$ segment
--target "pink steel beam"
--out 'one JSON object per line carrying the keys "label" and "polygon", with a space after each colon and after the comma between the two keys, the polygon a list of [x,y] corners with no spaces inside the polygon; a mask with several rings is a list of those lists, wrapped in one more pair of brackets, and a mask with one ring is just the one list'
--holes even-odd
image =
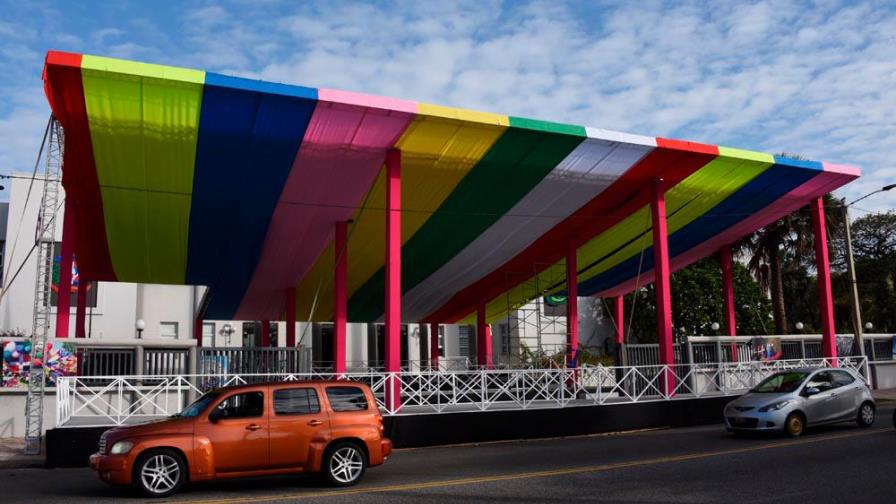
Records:
{"label": "pink steel beam", "polygon": [[72,266],[74,251],[74,244],[76,237],[74,204],[72,199],[67,198],[65,202],[63,225],[63,232],[59,268],[59,278],[57,298],[56,329],[55,333],[57,338],[67,338],[69,333],[72,272]]}
{"label": "pink steel beam", "polygon": [[264,349],[270,347],[270,327],[271,329],[270,321],[265,320],[261,322],[261,333],[262,331],[261,339],[261,345]]}
{"label": "pink steel beam", "polygon": [[[671,295],[669,257],[667,234],[665,190],[664,183],[660,180],[655,183],[654,192],[654,198],[651,204],[655,270],[654,268],[657,314],[657,329],[659,348],[659,364],[671,366],[675,364],[673,346]],[[672,376],[671,371],[664,378],[661,384],[665,393],[670,393],[674,388],[674,384],[671,380]]]}
{"label": "pink steel beam", "polygon": [[347,221],[337,221],[335,230],[334,253],[334,302],[333,307],[334,311],[333,350],[335,373],[344,373],[346,369],[347,308],[347,295],[346,291],[347,271]]}
{"label": "pink steel beam", "polygon": [[435,323],[429,324],[430,330],[430,365],[431,369],[438,369],[439,365],[439,324]]}
{"label": "pink steel beam", "polygon": [[577,249],[574,242],[568,242],[566,262],[567,286],[567,365],[571,367],[577,367],[578,331],[577,286]]}
{"label": "pink steel beam", "polygon": [[296,290],[294,287],[287,290],[286,297],[286,346],[293,349],[296,345]]}
{"label": "pink steel beam", "polygon": [[87,287],[89,283],[83,275],[82,273],[79,278],[79,281],[77,293],[76,314],[75,335],[76,338],[86,338],[85,321],[86,317],[87,291]]}
{"label": "pink steel beam", "polygon": [[[389,373],[400,373],[401,277],[401,151],[392,148],[386,154],[386,204],[385,277],[385,312],[384,316],[385,334],[385,371]],[[400,379],[396,376],[390,378],[386,388],[386,407],[392,411],[396,411],[401,408]]]}
{"label": "pink steel beam", "polygon": [[[729,336],[736,336],[736,326],[735,303],[733,280],[733,270],[732,251],[730,246],[726,245],[719,251],[721,264],[723,287],[725,318],[726,325]],[[731,348],[731,362],[737,362],[737,343],[733,342]]]}
{"label": "pink steel beam", "polygon": [[477,339],[477,366],[489,369],[493,368],[492,346],[492,342],[490,326],[486,321],[486,303],[481,301],[477,310],[477,329],[476,333]]}
{"label": "pink steel beam", "polygon": [[624,344],[624,298],[622,295],[615,297],[615,318],[616,328],[615,339],[617,346]]}
{"label": "pink steel beam", "polygon": [[834,321],[832,291],[824,211],[823,198],[819,197],[812,200],[811,207],[815,245],[816,264],[819,299],[819,309],[823,334],[822,346],[823,356],[832,359],[831,365],[836,366],[837,352]]}

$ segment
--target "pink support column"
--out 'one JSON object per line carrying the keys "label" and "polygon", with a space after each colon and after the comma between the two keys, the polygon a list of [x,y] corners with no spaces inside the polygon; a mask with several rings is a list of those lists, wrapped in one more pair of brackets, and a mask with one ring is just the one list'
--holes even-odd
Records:
{"label": "pink support column", "polygon": [[79,275],[79,281],[77,293],[76,313],[75,336],[77,338],[86,338],[86,327],[85,329],[87,297],[88,295],[87,288],[89,282],[85,279],[83,275]]}
{"label": "pink support column", "polygon": [[830,270],[823,199],[819,197],[814,200],[811,205],[815,247],[817,277],[819,297],[819,308],[822,330],[822,349],[824,357],[831,359],[830,364],[836,366],[837,353]]}
{"label": "pink support column", "polygon": [[296,290],[294,287],[287,290],[286,305],[286,346],[293,349],[296,345]]}
{"label": "pink support column", "polygon": [[[401,151],[392,148],[386,155],[386,200],[385,281],[385,312],[384,316],[385,334],[385,371],[391,373],[400,373],[401,300]],[[395,412],[401,408],[400,378],[396,377],[390,378],[386,390],[386,409]]]}
{"label": "pink support column", "polygon": [[[726,328],[729,336],[736,337],[736,324],[735,305],[733,275],[733,264],[732,251],[730,246],[724,246],[719,250],[722,274],[724,302]],[[731,344],[731,362],[735,362],[738,360],[737,353],[737,344],[736,341]]]}
{"label": "pink support column", "polygon": [[265,320],[261,322],[261,333],[262,331],[261,340],[261,347],[266,348],[270,347],[270,327],[271,329],[270,321]]}
{"label": "pink support column", "polygon": [[567,366],[572,367],[578,367],[577,355],[578,343],[577,275],[577,249],[573,242],[569,242],[567,249],[566,262],[567,296],[566,310],[567,320]]}
{"label": "pink support column", "polygon": [[[659,349],[659,364],[671,366],[675,364],[674,359],[672,321],[670,272],[666,217],[665,188],[661,180],[655,183],[655,194],[651,205],[653,230],[654,269],[657,313],[657,329]],[[669,371],[662,383],[664,393],[671,395],[675,387],[673,373]]]}
{"label": "pink support column", "polygon": [[439,370],[439,324],[435,323],[430,323],[430,366],[432,370]]}
{"label": "pink support column", "polygon": [[197,316],[194,321],[193,333],[197,348],[201,348],[203,345],[203,319],[201,316]]}
{"label": "pink support column", "polygon": [[624,296],[617,296],[615,299],[615,319],[616,327],[615,340],[617,347],[624,344]]}
{"label": "pink support column", "polygon": [[55,334],[57,338],[67,338],[69,333],[72,272],[72,265],[74,257],[74,245],[76,237],[75,220],[75,213],[73,200],[66,198],[64,208],[62,239],[59,268],[59,279],[57,297],[56,327]]}
{"label": "pink support column", "polygon": [[346,369],[347,310],[346,280],[347,276],[347,222],[341,221],[336,223],[335,231],[334,250],[334,314],[333,345],[334,373],[344,373]]}
{"label": "pink support column", "polygon": [[476,333],[477,339],[477,343],[476,347],[477,353],[477,365],[481,368],[490,369],[493,367],[492,346],[492,342],[490,326],[486,321],[486,305],[483,300],[479,305],[477,311],[477,329]]}

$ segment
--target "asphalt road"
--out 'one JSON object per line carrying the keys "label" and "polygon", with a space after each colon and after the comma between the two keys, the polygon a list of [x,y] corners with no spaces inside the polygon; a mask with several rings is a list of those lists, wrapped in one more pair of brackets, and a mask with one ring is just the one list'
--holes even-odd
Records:
{"label": "asphalt road", "polygon": [[[191,485],[168,501],[213,504],[267,503],[307,501],[337,503],[392,502],[468,502],[488,499],[497,502],[564,502],[575,501],[631,502],[782,502],[791,503],[896,502],[896,431],[892,424],[892,407],[880,408],[876,425],[867,430],[848,425],[815,429],[796,440],[773,436],[734,437],[714,426],[546,440],[510,442],[397,451],[385,465],[369,470],[362,484],[348,489],[328,489],[305,477],[271,477]],[[0,503],[66,503],[145,502],[143,497],[126,489],[106,487],[88,469],[0,469]]]}

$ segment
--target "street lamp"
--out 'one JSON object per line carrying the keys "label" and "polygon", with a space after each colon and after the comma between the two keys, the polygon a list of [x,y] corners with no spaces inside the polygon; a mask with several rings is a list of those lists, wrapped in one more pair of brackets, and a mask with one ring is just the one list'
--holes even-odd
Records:
{"label": "street lamp", "polygon": [[869,331],[873,329],[873,325],[870,321],[865,323],[864,328]]}
{"label": "street lamp", "polygon": [[711,328],[714,332],[719,330],[720,326],[721,325],[717,322],[713,322],[711,325]]}
{"label": "street lamp", "polygon": [[860,356],[865,356],[864,339],[861,316],[861,310],[858,292],[851,237],[851,226],[848,214],[848,208],[854,204],[877,193],[888,191],[896,187],[896,184],[890,184],[859,198],[848,204],[843,205],[842,209],[845,226],[845,237],[847,253],[847,264],[852,294],[851,312],[852,316],[855,336],[854,341]]}
{"label": "street lamp", "polygon": [[137,333],[137,339],[142,339],[142,333],[146,326],[145,322],[143,319],[139,319],[135,321],[135,326]]}
{"label": "street lamp", "polygon": [[802,322],[798,322],[795,324],[795,328],[799,331],[802,331],[804,327],[804,325]]}
{"label": "street lamp", "polygon": [[223,325],[222,331],[225,336],[225,345],[230,347],[231,341],[231,337],[235,330],[231,324],[228,322]]}

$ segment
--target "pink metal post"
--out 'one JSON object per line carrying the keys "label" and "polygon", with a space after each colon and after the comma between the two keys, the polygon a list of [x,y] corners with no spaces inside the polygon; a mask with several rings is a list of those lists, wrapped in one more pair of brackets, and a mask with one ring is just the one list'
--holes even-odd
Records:
{"label": "pink metal post", "polygon": [[[386,202],[385,279],[385,312],[384,316],[385,334],[385,371],[391,373],[400,373],[401,274],[401,151],[391,148],[386,155]],[[396,411],[401,408],[400,379],[392,377],[386,388],[386,405],[389,410]]]}
{"label": "pink metal post", "polygon": [[435,323],[429,324],[430,330],[430,368],[434,370],[439,370],[439,324]]}
{"label": "pink metal post", "polygon": [[[726,328],[729,336],[736,336],[736,325],[735,304],[733,280],[733,268],[732,251],[730,246],[724,246],[719,250],[722,274]],[[737,359],[737,344],[736,341],[731,344],[731,361],[736,363]]]}
{"label": "pink metal post", "polygon": [[492,346],[492,342],[490,326],[486,321],[486,305],[483,300],[479,305],[477,311],[477,343],[476,347],[477,353],[477,365],[482,368],[490,369],[493,367]]}
{"label": "pink metal post", "polygon": [[344,373],[346,369],[347,308],[346,284],[347,272],[347,221],[336,222],[334,246],[334,318],[333,341],[334,373]]}
{"label": "pink metal post", "polygon": [[88,292],[87,291],[87,287],[89,283],[83,275],[80,275],[77,293],[76,313],[75,336],[77,338],[85,338],[86,336],[85,324],[86,318],[86,309]]}
{"label": "pink metal post", "polygon": [[624,296],[617,296],[615,299],[615,319],[616,327],[615,340],[617,347],[624,344]]}
{"label": "pink metal post", "polygon": [[271,329],[270,321],[265,320],[261,322],[261,333],[262,331],[261,340],[261,347],[266,348],[270,347],[270,327]]}
{"label": "pink metal post", "polygon": [[578,367],[577,353],[578,345],[578,323],[577,294],[577,248],[573,242],[569,242],[567,249],[566,263],[567,287],[567,308],[566,312],[567,318],[567,365],[570,367]]}
{"label": "pink metal post", "polygon": [[[657,329],[659,349],[659,364],[673,367],[674,363],[671,298],[670,273],[666,215],[665,188],[661,180],[655,183],[655,196],[651,204],[653,229],[654,268],[657,312]],[[662,383],[664,393],[671,395],[674,388],[674,375],[670,372],[665,377]]]}
{"label": "pink metal post", "polygon": [[194,338],[196,342],[196,346],[200,348],[203,346],[203,319],[201,316],[197,316],[194,321],[193,334],[194,332]]}
{"label": "pink metal post", "polygon": [[817,277],[819,297],[819,307],[822,329],[822,351],[825,358],[831,359],[830,364],[836,366],[837,352],[834,321],[832,292],[824,210],[823,199],[818,197],[811,204],[816,260]]}
{"label": "pink metal post", "polygon": [[63,229],[59,268],[59,278],[57,298],[56,329],[55,333],[57,338],[67,338],[69,333],[72,272],[72,267],[74,256],[74,244],[76,237],[74,204],[72,199],[67,198],[64,207]]}
{"label": "pink metal post", "polygon": [[296,345],[296,290],[294,287],[287,290],[286,305],[286,346],[293,349]]}

